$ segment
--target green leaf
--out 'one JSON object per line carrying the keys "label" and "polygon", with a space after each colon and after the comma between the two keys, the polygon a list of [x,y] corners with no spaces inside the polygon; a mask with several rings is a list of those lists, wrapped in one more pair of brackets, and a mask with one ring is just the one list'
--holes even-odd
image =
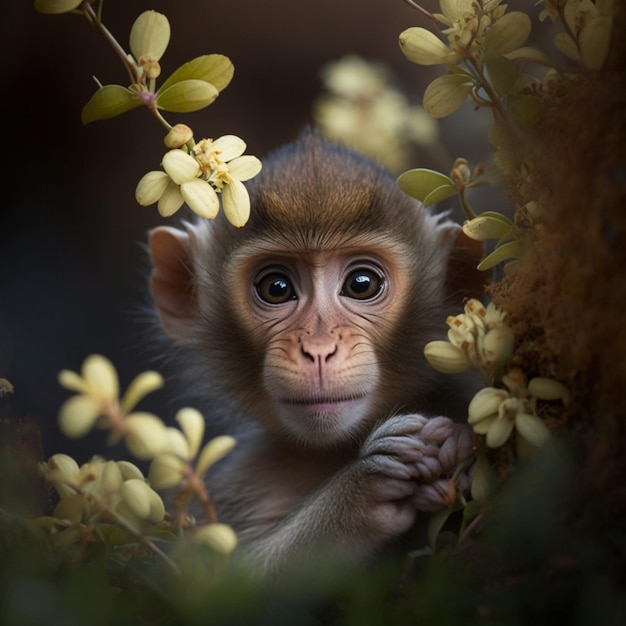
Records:
{"label": "green leaf", "polygon": [[68,12],[76,8],[81,4],[82,0],[35,0],[34,5],[35,10],[41,13],[48,14],[59,14]]}
{"label": "green leaf", "polygon": [[485,36],[485,45],[483,58],[486,60],[509,53],[519,48],[525,43],[529,36],[531,31],[531,20],[527,14],[519,11],[515,11],[506,14],[496,20],[487,32]]}
{"label": "green leaf", "polygon": [[424,198],[423,203],[424,207],[428,207],[447,198],[457,194],[458,191],[456,187],[452,188],[448,184],[442,185],[434,189]]}
{"label": "green leaf", "polygon": [[119,85],[106,85],[97,90],[92,97],[82,110],[81,117],[83,123],[85,124],[98,120],[111,118],[142,105],[143,103],[135,93]]}
{"label": "green leaf", "polygon": [[177,83],[186,80],[201,80],[212,84],[218,91],[222,91],[230,82],[234,73],[234,67],[229,58],[223,55],[217,54],[211,54],[198,57],[184,64],[174,71],[162,85],[160,91],[165,90]]}
{"label": "green leaf", "polygon": [[485,64],[489,77],[490,81],[497,93],[501,96],[506,94],[513,89],[519,77],[518,67],[513,62],[502,56],[488,60]]}
{"label": "green leaf", "polygon": [[510,60],[520,60],[534,63],[550,67],[554,67],[554,62],[547,54],[536,48],[528,46],[519,48],[505,55],[506,58]]}
{"label": "green leaf", "polygon": [[209,105],[215,100],[219,93],[217,89],[211,84],[202,80],[194,79],[180,81],[165,89],[159,89],[156,96],[156,101],[157,107],[170,112],[185,113],[199,110]]}
{"label": "green leaf", "polygon": [[152,10],[148,10],[140,14],[132,26],[129,39],[129,42],[132,54],[137,62],[144,55],[148,55],[157,61],[161,58],[167,48],[170,38],[171,31],[168,19],[165,15]]}
{"label": "green leaf", "polygon": [[457,190],[452,179],[444,174],[429,169],[421,168],[417,168],[406,172],[398,177],[397,183],[401,190],[410,196],[419,200],[425,204],[425,201],[432,193],[437,192],[437,200],[432,201],[439,201],[456,194]]}
{"label": "green leaf", "polygon": [[439,534],[444,525],[452,513],[452,508],[447,508],[432,514],[429,520],[427,529],[428,543],[433,552],[436,552],[436,545]]}
{"label": "green leaf", "polygon": [[480,262],[477,268],[480,271],[491,269],[499,263],[510,258],[519,258],[523,250],[521,242],[517,240],[515,240],[496,247],[494,251],[492,252]]}
{"label": "green leaf", "polygon": [[447,74],[436,79],[429,84],[424,93],[423,100],[424,109],[433,117],[438,118],[446,117],[458,109],[463,103],[474,85],[474,81],[464,74]]}
{"label": "green leaf", "polygon": [[476,240],[495,239],[501,239],[507,237],[512,233],[513,225],[511,221],[503,215],[493,212],[485,212],[471,220],[466,221],[463,227],[463,232],[469,237]]}

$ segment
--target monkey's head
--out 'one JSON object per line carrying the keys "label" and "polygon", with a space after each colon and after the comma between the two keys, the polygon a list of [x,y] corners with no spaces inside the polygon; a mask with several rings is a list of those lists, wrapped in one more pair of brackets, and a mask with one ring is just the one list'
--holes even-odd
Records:
{"label": "monkey's head", "polygon": [[167,227],[156,228],[149,236],[152,260],[151,290],[164,331],[178,344],[197,385],[205,387],[207,396],[233,410],[263,421],[276,432],[312,446],[326,446],[362,437],[376,422],[399,410],[417,410],[431,383],[432,371],[424,361],[422,346],[441,332],[442,308],[451,292],[457,292],[459,305],[463,294],[456,290],[465,278],[475,284],[472,273],[482,251],[463,237],[459,227],[428,214],[420,203],[403,194],[390,174],[370,160],[348,150],[327,143],[312,133],[268,158],[260,175],[250,184],[251,218],[247,226],[236,230],[221,217],[213,222],[198,220],[180,230]]}

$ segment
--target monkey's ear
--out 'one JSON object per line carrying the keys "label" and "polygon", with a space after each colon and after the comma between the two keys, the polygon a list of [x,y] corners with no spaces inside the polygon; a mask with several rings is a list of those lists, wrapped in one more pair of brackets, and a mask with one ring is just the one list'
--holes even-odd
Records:
{"label": "monkey's ear", "polygon": [[191,242],[189,233],[175,228],[162,226],[154,229],[149,234],[149,246],[153,269],[150,276],[150,289],[164,329],[171,337],[178,339],[187,339],[194,325],[190,323],[195,314],[193,282],[193,263],[191,257]]}
{"label": "monkey's ear", "polygon": [[449,296],[461,302],[466,298],[482,298],[484,294],[486,285],[491,281],[491,271],[480,271],[476,269],[485,254],[485,246],[483,241],[475,240],[468,237],[457,224],[448,223],[440,226],[443,236],[451,245],[446,274],[446,290]]}

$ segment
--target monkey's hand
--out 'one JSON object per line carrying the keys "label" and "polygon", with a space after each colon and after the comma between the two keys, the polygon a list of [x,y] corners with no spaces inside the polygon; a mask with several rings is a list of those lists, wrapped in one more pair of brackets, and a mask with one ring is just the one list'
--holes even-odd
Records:
{"label": "monkey's hand", "polygon": [[243,556],[249,565],[256,565],[267,574],[280,572],[286,564],[309,564],[315,560],[327,558],[340,563],[356,562],[371,555],[387,543],[407,531],[415,522],[418,509],[433,510],[444,507],[450,490],[450,476],[461,462],[472,457],[472,430],[443,417],[427,418],[417,413],[392,417],[375,429],[362,445],[359,456],[306,500],[286,518],[260,536],[242,546]]}
{"label": "monkey's hand", "polygon": [[375,430],[364,443],[356,468],[369,478],[369,486],[363,485],[370,493],[370,523],[374,526],[373,530],[390,539],[408,530],[415,521],[417,510],[435,511],[450,505],[454,500],[456,489],[466,490],[468,481],[466,472],[459,473],[455,486],[450,478],[459,465],[471,458],[473,443],[472,430],[465,425],[456,424],[446,417],[427,418],[418,414],[391,417]]}

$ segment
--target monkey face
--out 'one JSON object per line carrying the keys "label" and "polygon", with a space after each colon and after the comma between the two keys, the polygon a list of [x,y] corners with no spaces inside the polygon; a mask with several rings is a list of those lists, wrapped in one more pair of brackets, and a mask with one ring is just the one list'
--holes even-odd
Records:
{"label": "monkey face", "polygon": [[394,322],[401,305],[404,285],[399,268],[401,260],[388,250],[377,250],[370,240],[367,251],[348,247],[333,251],[314,252],[306,255],[289,255],[284,249],[269,253],[269,246],[256,241],[254,251],[238,256],[241,261],[229,269],[233,285],[242,285],[243,291],[237,294],[237,314],[244,333],[255,340],[255,349],[263,354],[262,383],[282,428],[290,435],[313,445],[327,445],[359,431],[372,415],[381,382],[380,365],[376,344]]}

